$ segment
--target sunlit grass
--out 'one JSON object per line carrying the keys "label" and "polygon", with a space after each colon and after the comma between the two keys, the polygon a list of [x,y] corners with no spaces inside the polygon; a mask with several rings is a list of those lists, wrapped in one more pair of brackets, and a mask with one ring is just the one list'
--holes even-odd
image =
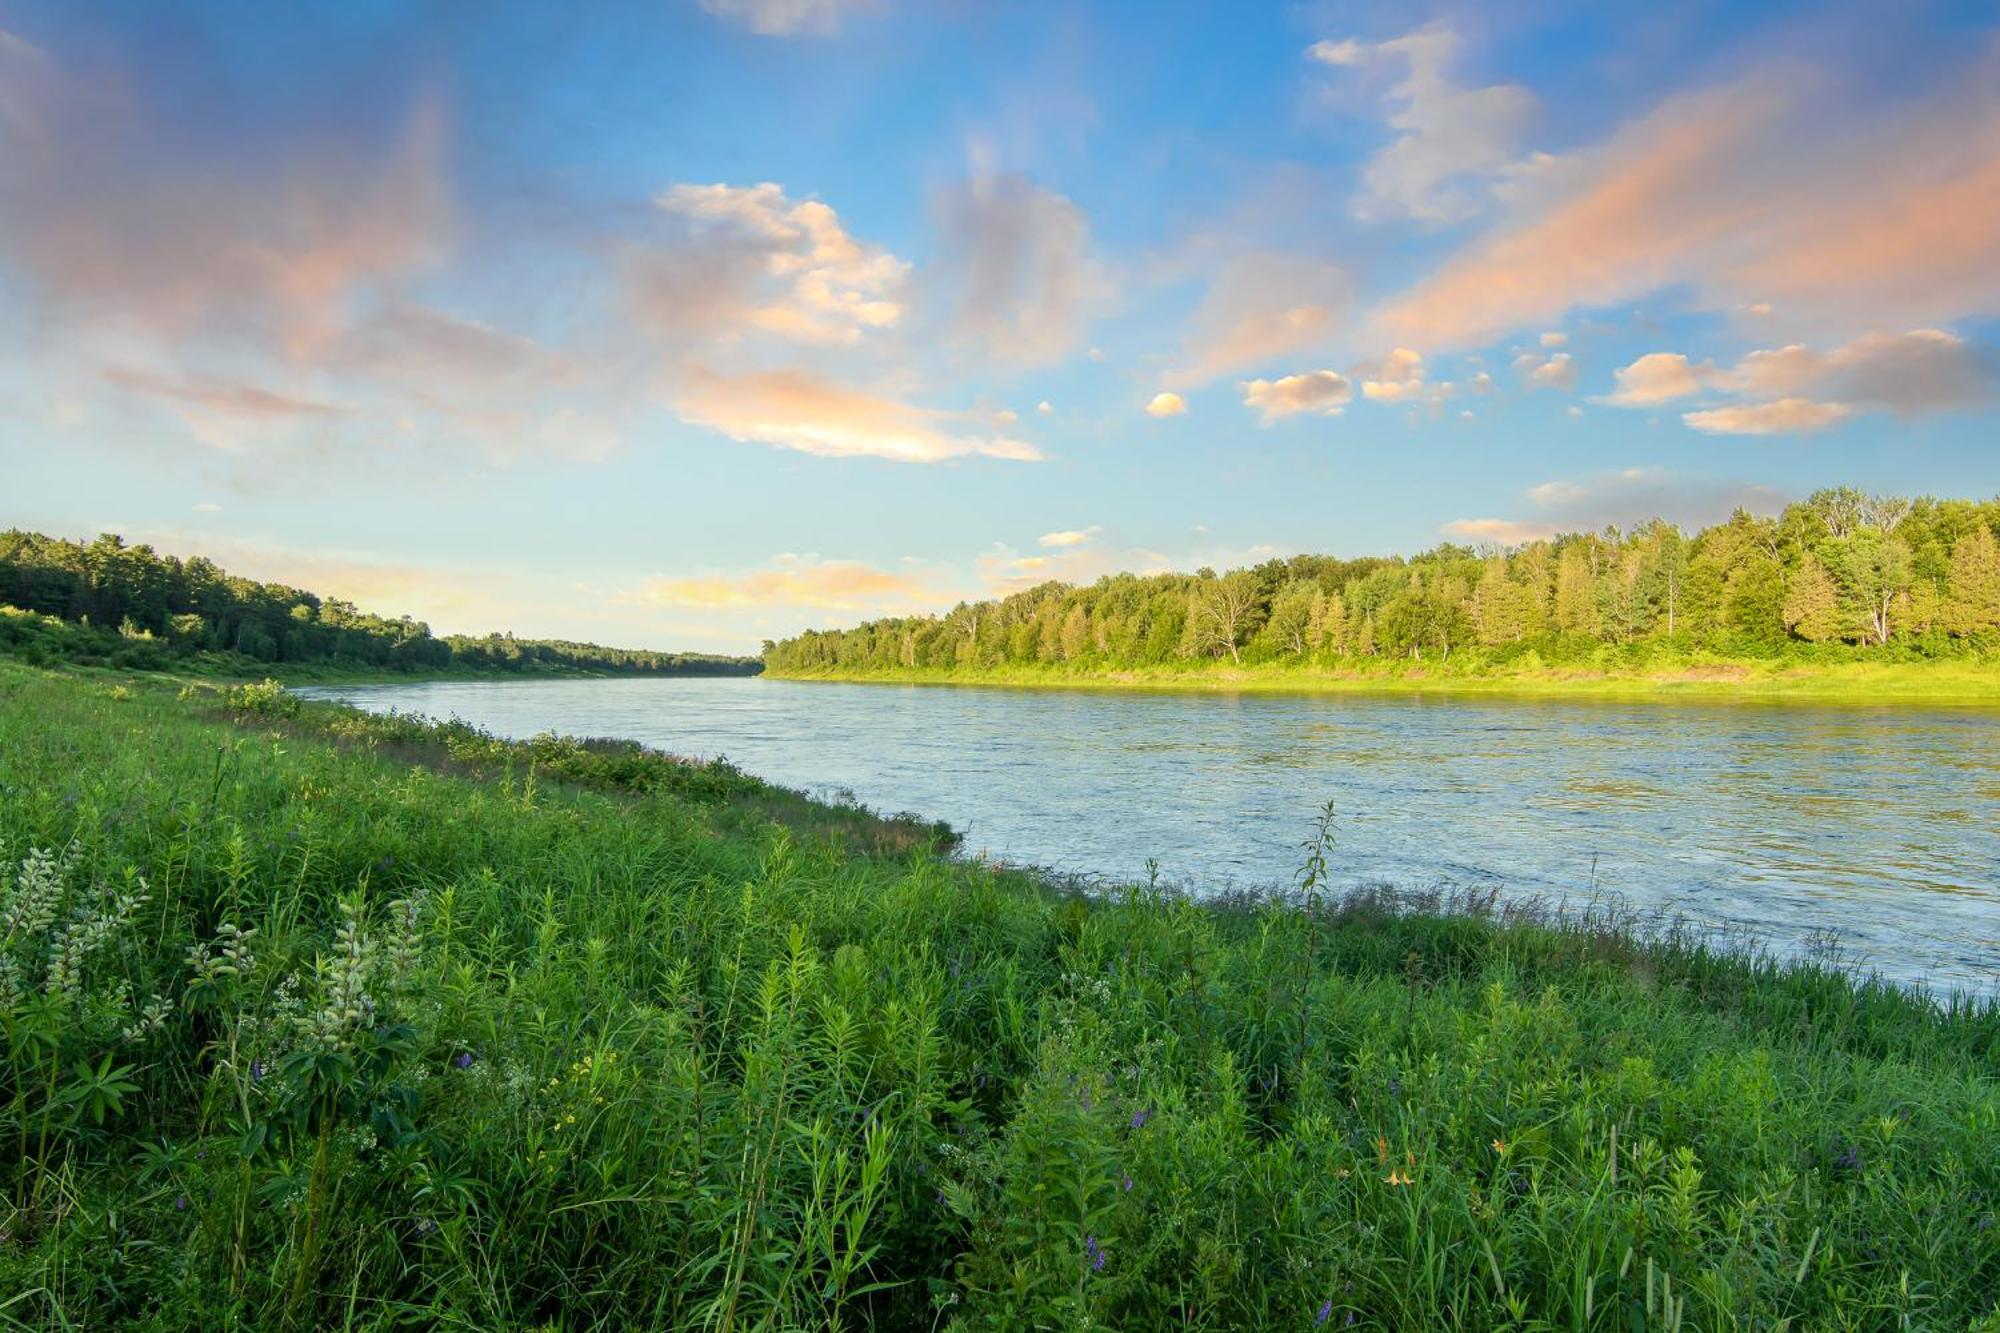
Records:
{"label": "sunlit grass", "polygon": [[[59,907],[33,931],[5,927],[18,987],[4,1010],[10,1057],[0,1088],[0,1319],[25,1326],[939,1328],[2000,1328],[1999,1011],[1855,980],[1834,966],[1718,952],[1699,937],[1460,899],[1294,894],[1199,903],[1146,888],[1093,896],[941,856],[935,830],[811,802],[717,765],[690,765],[613,742],[520,742],[296,701],[276,690],[186,691],[0,666],[0,829],[10,867],[50,848],[24,882]],[[45,986],[50,935],[86,913],[119,917],[55,993]],[[1339,845],[1316,841],[1301,863],[1338,862]]]}

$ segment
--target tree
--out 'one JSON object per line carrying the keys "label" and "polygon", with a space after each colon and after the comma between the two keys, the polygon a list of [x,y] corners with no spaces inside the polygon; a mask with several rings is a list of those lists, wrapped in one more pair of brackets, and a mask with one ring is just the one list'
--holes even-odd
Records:
{"label": "tree", "polygon": [[1222,577],[1203,580],[1190,599],[1186,631],[1195,653],[1218,656],[1227,651],[1234,663],[1241,663],[1240,646],[1254,627],[1253,620],[1257,607],[1258,582],[1250,571],[1236,571]]}
{"label": "tree", "polygon": [[1818,559],[1808,552],[1802,565],[1792,575],[1783,606],[1783,620],[1788,631],[1808,642],[1824,642],[1839,636],[1841,625],[1839,591],[1832,578]]}
{"label": "tree", "polygon": [[1588,554],[1581,542],[1575,542],[1564,549],[1557,565],[1554,620],[1556,629],[1573,634],[1596,635],[1600,627],[1595,585]]}
{"label": "tree", "polygon": [[1295,579],[1284,584],[1275,596],[1264,632],[1266,639],[1281,653],[1299,656],[1306,655],[1316,647],[1323,629],[1325,598],[1315,581]]}
{"label": "tree", "polygon": [[1826,543],[1826,553],[1847,609],[1864,624],[1876,644],[1887,644],[1892,631],[1892,613],[1896,602],[1909,586],[1911,567],[1910,553],[1900,540],[1875,528],[1863,527],[1844,538]]}
{"label": "tree", "polygon": [[1944,615],[1945,628],[1951,633],[1970,636],[2000,630],[2000,544],[1990,527],[1981,524],[1955,542],[1951,550]]}

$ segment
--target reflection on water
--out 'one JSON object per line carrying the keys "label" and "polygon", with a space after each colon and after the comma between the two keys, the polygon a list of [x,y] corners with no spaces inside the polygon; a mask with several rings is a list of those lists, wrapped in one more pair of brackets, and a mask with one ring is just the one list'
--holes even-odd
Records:
{"label": "reflection on water", "polygon": [[2000,989],[2000,714],[1976,710],[1491,699],[1227,696],[862,686],[723,679],[446,683],[325,688],[304,692],[469,721],[515,737],[544,730],[631,737],[680,754],[726,757],[762,777],[815,791],[848,789],[879,810],[915,810],[965,831],[968,850],[1090,875],[1134,879],[1154,857],[1168,879],[1198,889],[1289,882],[1314,808],[1331,798],[1341,812],[1338,870],[1346,882],[1467,883],[1576,899],[1597,889],[1795,942],[1814,929],[1836,929],[1849,949],[1896,978]]}

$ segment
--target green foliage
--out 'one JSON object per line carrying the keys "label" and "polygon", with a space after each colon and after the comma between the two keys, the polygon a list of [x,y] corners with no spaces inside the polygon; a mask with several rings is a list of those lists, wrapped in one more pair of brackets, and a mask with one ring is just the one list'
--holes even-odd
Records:
{"label": "green foliage", "polygon": [[1085,588],[1049,582],[996,601],[960,605],[947,615],[883,619],[843,631],[810,632],[764,646],[766,667],[785,675],[994,677],[1029,669],[1084,676],[1162,666],[1248,665],[1356,675],[1398,664],[1405,670],[1502,675],[1527,652],[1543,667],[1599,670],[1702,659],[1904,661],[1988,655],[2000,646],[2000,501],[1906,501],[1828,490],[1768,520],[1744,513],[1691,536],[1658,519],[1627,532],[1573,533],[1485,554],[1448,544],[1413,558],[1350,561],[1305,555],[1233,572],[1107,577]]}
{"label": "green foliage", "polygon": [[[464,729],[251,695],[103,685],[0,663],[0,836],[38,869],[11,873],[6,908],[55,901],[7,944],[29,999],[9,1002],[8,1143],[29,1129],[0,1219],[0,1308],[23,1326],[629,1328],[1313,1327],[1404,1328],[1965,1328],[2000,1315],[1998,1008],[1932,1000],[1848,975],[1830,962],[1718,952],[1693,934],[1504,910],[1490,901],[1324,895],[1336,823],[1322,811],[1298,893],[1197,903],[1148,887],[1093,897],[932,852],[920,834],[718,770],[670,781],[671,757],[551,737],[514,745]],[[62,924],[112,919],[71,975],[79,998],[60,1021],[34,1015]],[[143,1035],[144,995],[173,1000]],[[25,1054],[31,1024],[60,1054]]]}
{"label": "green foliage", "polygon": [[433,637],[427,626],[406,616],[392,620],[360,611],[350,603],[287,587],[229,576],[207,559],[167,557],[108,533],[85,545],[12,529],[0,534],[0,651],[40,665],[65,662],[147,671],[190,665],[221,673],[276,666],[395,672],[458,670],[513,672],[580,671],[602,674],[688,675],[751,674],[760,668],[753,659],[610,648],[561,640],[526,640],[507,635]]}

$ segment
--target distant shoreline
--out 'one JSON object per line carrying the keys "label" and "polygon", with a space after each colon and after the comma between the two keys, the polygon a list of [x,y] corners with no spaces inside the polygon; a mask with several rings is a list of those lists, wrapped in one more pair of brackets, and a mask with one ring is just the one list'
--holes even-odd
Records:
{"label": "distant shoreline", "polygon": [[1371,671],[1255,666],[1229,666],[1081,671],[1015,668],[975,671],[902,670],[867,672],[811,672],[766,670],[767,678],[810,682],[1225,693],[1304,694],[1463,695],[1640,699],[1756,700],[1874,704],[2000,706],[2000,666],[1958,661],[1934,664],[1856,663],[1817,667],[1771,663],[1715,661],[1636,671],[1544,669],[1531,674],[1472,673],[1421,668]]}

